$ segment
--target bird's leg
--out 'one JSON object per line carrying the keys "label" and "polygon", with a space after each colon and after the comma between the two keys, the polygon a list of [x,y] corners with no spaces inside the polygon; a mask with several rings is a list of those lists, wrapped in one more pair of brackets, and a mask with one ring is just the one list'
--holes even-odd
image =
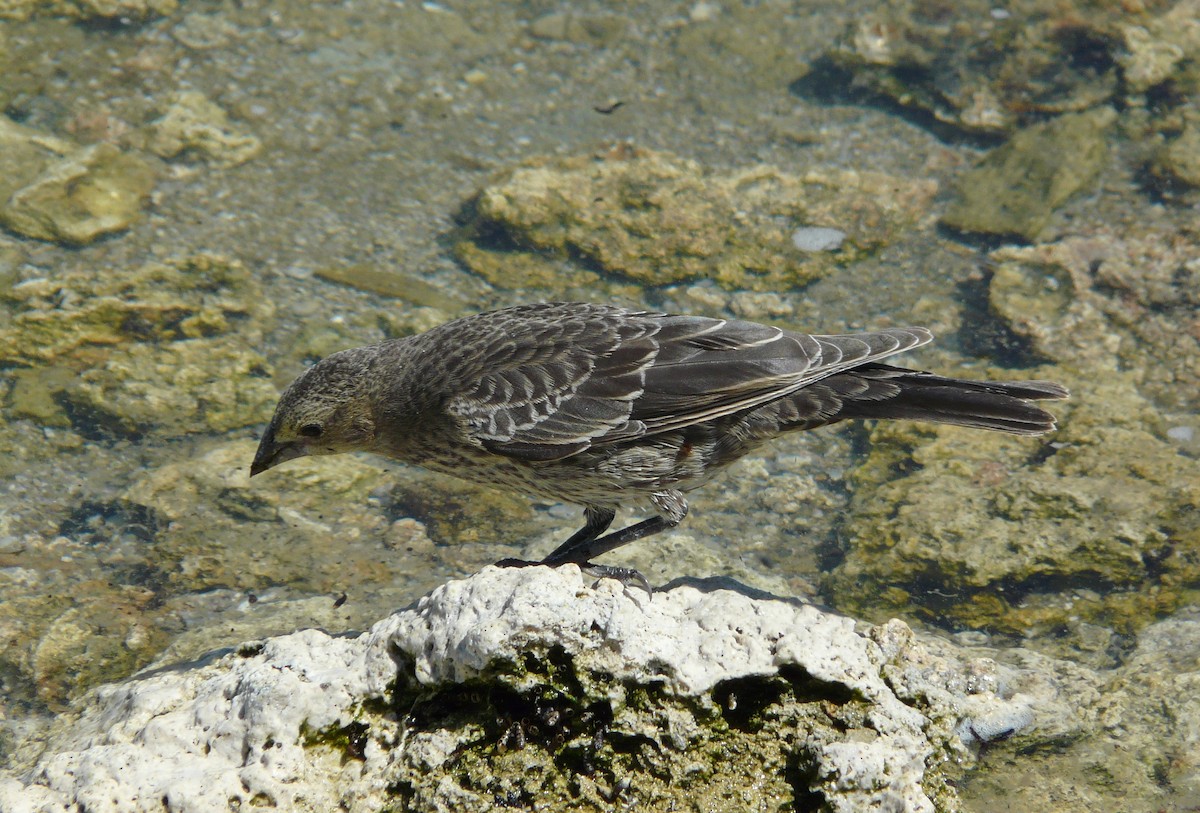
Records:
{"label": "bird's leg", "polygon": [[661,516],[656,516],[601,537],[585,538],[571,544],[574,537],[543,560],[543,564],[554,565],[571,562],[583,565],[590,564],[590,560],[629,543],[674,527],[677,523]]}
{"label": "bird's leg", "polygon": [[568,562],[584,563],[585,559],[578,559],[570,552],[576,547],[586,545],[594,540],[609,528],[615,517],[615,510],[609,509],[586,507],[585,512],[585,525],[573,534],[542,561],[531,561],[513,558],[507,558],[496,563],[497,566],[508,567],[517,567],[541,564],[562,564]]}
{"label": "bird's leg", "polygon": [[640,571],[630,568],[596,564],[589,560],[631,542],[667,529],[678,523],[661,516],[656,516],[601,537],[582,541],[570,546],[563,546],[545,558],[542,563],[553,567],[567,563],[576,563],[586,573],[597,578],[613,578],[626,585],[634,581],[650,595],[653,591],[650,583]]}
{"label": "bird's leg", "polygon": [[[543,564],[555,566],[567,563],[577,563],[583,571],[599,578],[614,578],[626,585],[634,581],[652,595],[652,588],[644,575],[635,569],[593,564],[592,559],[629,543],[674,527],[687,515],[687,503],[681,492],[669,490],[653,494],[650,501],[659,512],[656,516],[603,536],[598,536],[613,519],[612,512],[598,532],[589,537],[585,533],[590,525],[579,532],[543,560]],[[592,509],[588,509],[589,524],[592,517]]]}
{"label": "bird's leg", "polygon": [[562,556],[562,561],[580,561],[567,553],[577,546],[584,545],[593,541],[610,527],[615,517],[615,510],[587,507],[585,511],[585,525],[547,556],[547,560]]}

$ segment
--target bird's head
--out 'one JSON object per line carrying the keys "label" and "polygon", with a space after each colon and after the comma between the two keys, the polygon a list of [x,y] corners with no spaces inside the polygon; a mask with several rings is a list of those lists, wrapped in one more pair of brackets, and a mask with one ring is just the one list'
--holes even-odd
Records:
{"label": "bird's head", "polygon": [[280,398],[273,417],[261,440],[250,469],[250,477],[289,460],[310,455],[322,455],[370,449],[375,439],[375,419],[371,401],[371,384],[372,348],[367,347],[348,350],[333,354],[309,368],[292,382]]}

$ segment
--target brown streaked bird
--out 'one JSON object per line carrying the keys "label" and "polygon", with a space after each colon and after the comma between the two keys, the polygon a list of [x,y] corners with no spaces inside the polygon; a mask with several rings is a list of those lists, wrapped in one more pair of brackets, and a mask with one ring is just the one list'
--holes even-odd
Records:
{"label": "brown streaked bird", "polygon": [[[544,303],[519,306],[460,318],[421,334],[334,353],[306,370],[285,390],[249,468],[252,476],[299,456],[365,451],[487,485],[520,491],[583,506],[585,525],[541,561],[550,566],[574,562],[591,574],[648,583],[634,570],[593,564],[591,560],[618,547],[677,525],[687,513],[685,493],[706,483],[724,467],[784,432],[810,429],[849,419],[899,418],[931,421],[1035,436],[1055,429],[1054,417],[1030,401],[1067,398],[1067,388],[1048,381],[975,381],[949,378],[883,364],[879,360],[932,341],[929,330],[915,327],[838,335],[810,335],[745,321],[669,314],[584,303]],[[620,505],[648,505],[654,516],[606,535]]]}

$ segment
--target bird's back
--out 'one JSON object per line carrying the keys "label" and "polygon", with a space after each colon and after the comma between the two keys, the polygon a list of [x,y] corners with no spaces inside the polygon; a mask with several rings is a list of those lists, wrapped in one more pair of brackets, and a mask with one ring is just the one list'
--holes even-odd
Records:
{"label": "bird's back", "polygon": [[421,377],[442,392],[441,406],[459,427],[465,440],[499,454],[531,462],[564,458],[593,446],[620,443],[713,421],[780,399],[826,377],[926,343],[932,336],[921,327],[845,335],[810,335],[745,321],[667,314],[580,303],[550,303],[505,309],[456,320],[419,337],[418,354],[427,368]]}

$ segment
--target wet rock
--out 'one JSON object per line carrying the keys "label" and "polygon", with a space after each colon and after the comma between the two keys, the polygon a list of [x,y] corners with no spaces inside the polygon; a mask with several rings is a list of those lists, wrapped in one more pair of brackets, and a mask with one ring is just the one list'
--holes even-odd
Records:
{"label": "wet rock", "polygon": [[538,17],[529,24],[529,33],[540,39],[564,41],[579,44],[585,44],[601,46],[610,45],[619,40],[632,23],[628,18],[610,14],[591,15],[568,12],[554,12]]}
{"label": "wet rock", "polygon": [[1169,184],[1183,187],[1194,196],[1195,190],[1200,189],[1200,117],[1195,121],[1191,122],[1177,135],[1169,140],[1158,152],[1151,164],[1151,171]]}
{"label": "wet rock", "polygon": [[1000,14],[993,3],[977,0],[955,3],[933,3],[920,0],[902,0],[885,4],[857,18],[840,44],[828,54],[831,60],[853,73],[855,81],[903,105],[926,111],[941,121],[974,132],[1010,132],[1025,123],[1029,114],[1064,113],[1088,109],[1113,99],[1119,91],[1118,26],[1130,19],[1118,8],[1089,6],[1072,11],[1047,0],[1027,0],[1005,6]]}
{"label": "wet rock", "polygon": [[171,36],[185,46],[194,50],[206,50],[224,47],[241,36],[240,29],[222,14],[189,13],[184,15],[181,21],[171,29]]}
{"label": "wet rock", "polygon": [[57,396],[75,382],[77,373],[68,367],[51,366],[34,369],[27,368],[8,371],[12,384],[4,403],[9,415],[16,418],[29,418],[43,426],[65,427],[70,425],[70,421]]}
{"label": "wet rock", "polygon": [[[1197,761],[1193,754],[1200,717],[1195,690],[1200,674],[1197,643],[1200,639],[1200,622],[1194,610],[1146,627],[1120,669],[1095,673],[1065,661],[1056,662],[1023,650],[1012,653],[1025,668],[1035,673],[1054,674],[1059,685],[1058,700],[1074,705],[1074,713],[1059,719],[1078,721],[1075,730],[1044,730],[1036,760],[1008,753],[987,761],[986,769],[976,772],[964,793],[964,808],[972,810],[1003,810],[1075,811],[1113,809],[1152,811],[1192,805],[1197,798]],[[1039,708],[1034,709],[1036,719],[1046,717]]]}
{"label": "wet rock", "polygon": [[74,244],[87,244],[104,235],[127,229],[136,222],[154,184],[154,173],[145,161],[108,143],[80,147],[68,141],[44,135],[0,117],[0,202],[0,223],[13,231],[36,239]]}
{"label": "wet rock", "polygon": [[59,16],[82,19],[134,19],[139,20],[172,14],[178,8],[178,0],[4,0],[0,5],[0,19],[25,20],[33,16]]}
{"label": "wet rock", "polygon": [[873,449],[864,465],[851,474],[855,492],[845,527],[846,555],[825,583],[839,608],[873,617],[908,611],[933,623],[1026,636],[1068,630],[1080,621],[1105,625],[1121,633],[1137,630],[1158,616],[1196,600],[1200,558],[1200,521],[1192,507],[1200,497],[1200,463],[1181,455],[1154,431],[1159,419],[1154,406],[1136,393],[1131,377],[1114,369],[1078,378],[1059,368],[1046,370],[1043,376],[1066,382],[1072,389],[1071,402],[1059,407],[1060,429],[1047,438],[1019,439],[955,428],[881,424],[872,431]]}
{"label": "wet rock", "polygon": [[1139,233],[1102,227],[1044,246],[999,249],[991,255],[996,269],[989,286],[989,306],[1042,358],[1080,370],[1129,370],[1140,391],[1170,410],[1195,411],[1200,404],[1200,264],[1196,257],[1194,236],[1187,230],[1149,229]]}
{"label": "wet rock", "polygon": [[52,277],[28,278],[0,293],[0,301],[11,309],[11,318],[0,322],[0,363],[33,366],[57,361],[93,346],[103,347],[138,342],[164,342],[212,336],[237,329],[251,343],[274,315],[273,304],[263,296],[249,271],[239,263],[214,255],[200,255],[169,263],[151,263],[133,270],[95,269],[61,270]]}
{"label": "wet rock", "polygon": [[23,538],[19,549],[1,555],[0,587],[6,599],[0,603],[0,630],[7,644],[0,654],[6,704],[62,709],[69,699],[100,683],[121,679],[150,661],[166,644],[168,626],[154,611],[156,595],[147,585],[131,583],[121,571],[126,563],[126,545],[112,538],[112,549],[105,558],[109,578],[95,579],[95,569],[69,577],[62,571],[72,568],[70,553],[77,553],[66,539]]}
{"label": "wet rock", "polygon": [[1053,212],[1074,195],[1092,183],[1107,164],[1109,152],[1105,134],[1116,118],[1116,113],[1109,107],[1090,112],[1063,116],[1046,123],[1032,126],[1017,133],[1005,144],[989,153],[977,166],[963,175],[956,184],[957,197],[943,216],[942,223],[961,231],[1018,236],[1033,241],[1047,224]]}
{"label": "wet rock", "polygon": [[53,707],[58,707],[82,689],[125,676],[149,662],[164,646],[168,637],[166,630],[155,626],[146,616],[147,607],[155,597],[153,591],[137,587],[125,587],[119,590],[99,591],[91,600],[73,601],[71,606],[49,622],[32,653],[32,672],[39,698]]}
{"label": "wet rock", "polygon": [[[338,532],[382,536],[386,518],[368,501],[369,492],[384,479],[382,469],[353,459],[320,461],[321,465],[293,464],[272,473],[272,481],[248,480],[248,467],[256,444],[249,441],[222,444],[199,456],[150,470],[127,490],[123,498],[163,516],[166,527],[156,538],[155,555],[168,581],[178,592],[192,592],[218,586],[257,590],[277,582],[325,593],[353,579],[363,567],[380,571],[365,581],[375,581],[390,569],[376,544],[329,552],[324,542]],[[213,548],[210,538],[233,538],[250,534],[264,543]]]}
{"label": "wet rock", "polygon": [[[619,146],[606,154],[537,160],[504,174],[480,192],[472,207],[473,219],[457,254],[468,266],[495,275],[485,257],[497,256],[496,266],[514,269],[505,287],[527,287],[531,274],[523,268],[546,268],[567,257],[590,269],[647,286],[710,278],[729,289],[779,290],[800,286],[881,248],[925,212],[937,187],[930,182],[915,182],[874,173],[814,169],[802,175],[786,174],[767,166],[724,174],[708,173],[696,163],[660,153]],[[834,226],[848,236],[837,250],[813,254],[799,250],[790,239],[798,226]],[[540,278],[553,279],[554,270],[547,270]]]}
{"label": "wet rock", "polygon": [[463,309],[463,301],[442,285],[438,285],[401,269],[394,268],[385,270],[371,263],[359,263],[354,265],[325,267],[314,270],[314,275],[322,279],[383,296],[399,298],[414,305],[438,309],[448,314],[455,314]]}
{"label": "wet rock", "polygon": [[238,166],[261,153],[262,145],[259,139],[232,126],[226,112],[199,92],[187,91],[176,94],[171,100],[163,116],[146,127],[146,149],[163,158],[198,158],[224,168]]}
{"label": "wet rock", "polygon": [[428,528],[431,539],[440,545],[465,544],[478,544],[495,528],[514,529],[528,526],[534,512],[527,498],[421,470],[407,471],[402,483],[388,493],[389,508],[392,513],[416,519]]}
{"label": "wet rock", "polygon": [[1143,93],[1168,82],[1180,73],[1184,63],[1200,53],[1200,3],[1196,0],[1181,0],[1157,17],[1130,22],[1118,26],[1122,47],[1116,54],[1127,91]]}
{"label": "wet rock", "polygon": [[205,432],[222,432],[269,421],[278,393],[272,381],[271,370],[262,356],[245,348],[242,336],[234,335],[151,344],[137,343],[109,353],[102,364],[84,371],[79,380],[64,389],[62,396],[77,422],[122,435],[138,437],[148,433],[166,437]]}

